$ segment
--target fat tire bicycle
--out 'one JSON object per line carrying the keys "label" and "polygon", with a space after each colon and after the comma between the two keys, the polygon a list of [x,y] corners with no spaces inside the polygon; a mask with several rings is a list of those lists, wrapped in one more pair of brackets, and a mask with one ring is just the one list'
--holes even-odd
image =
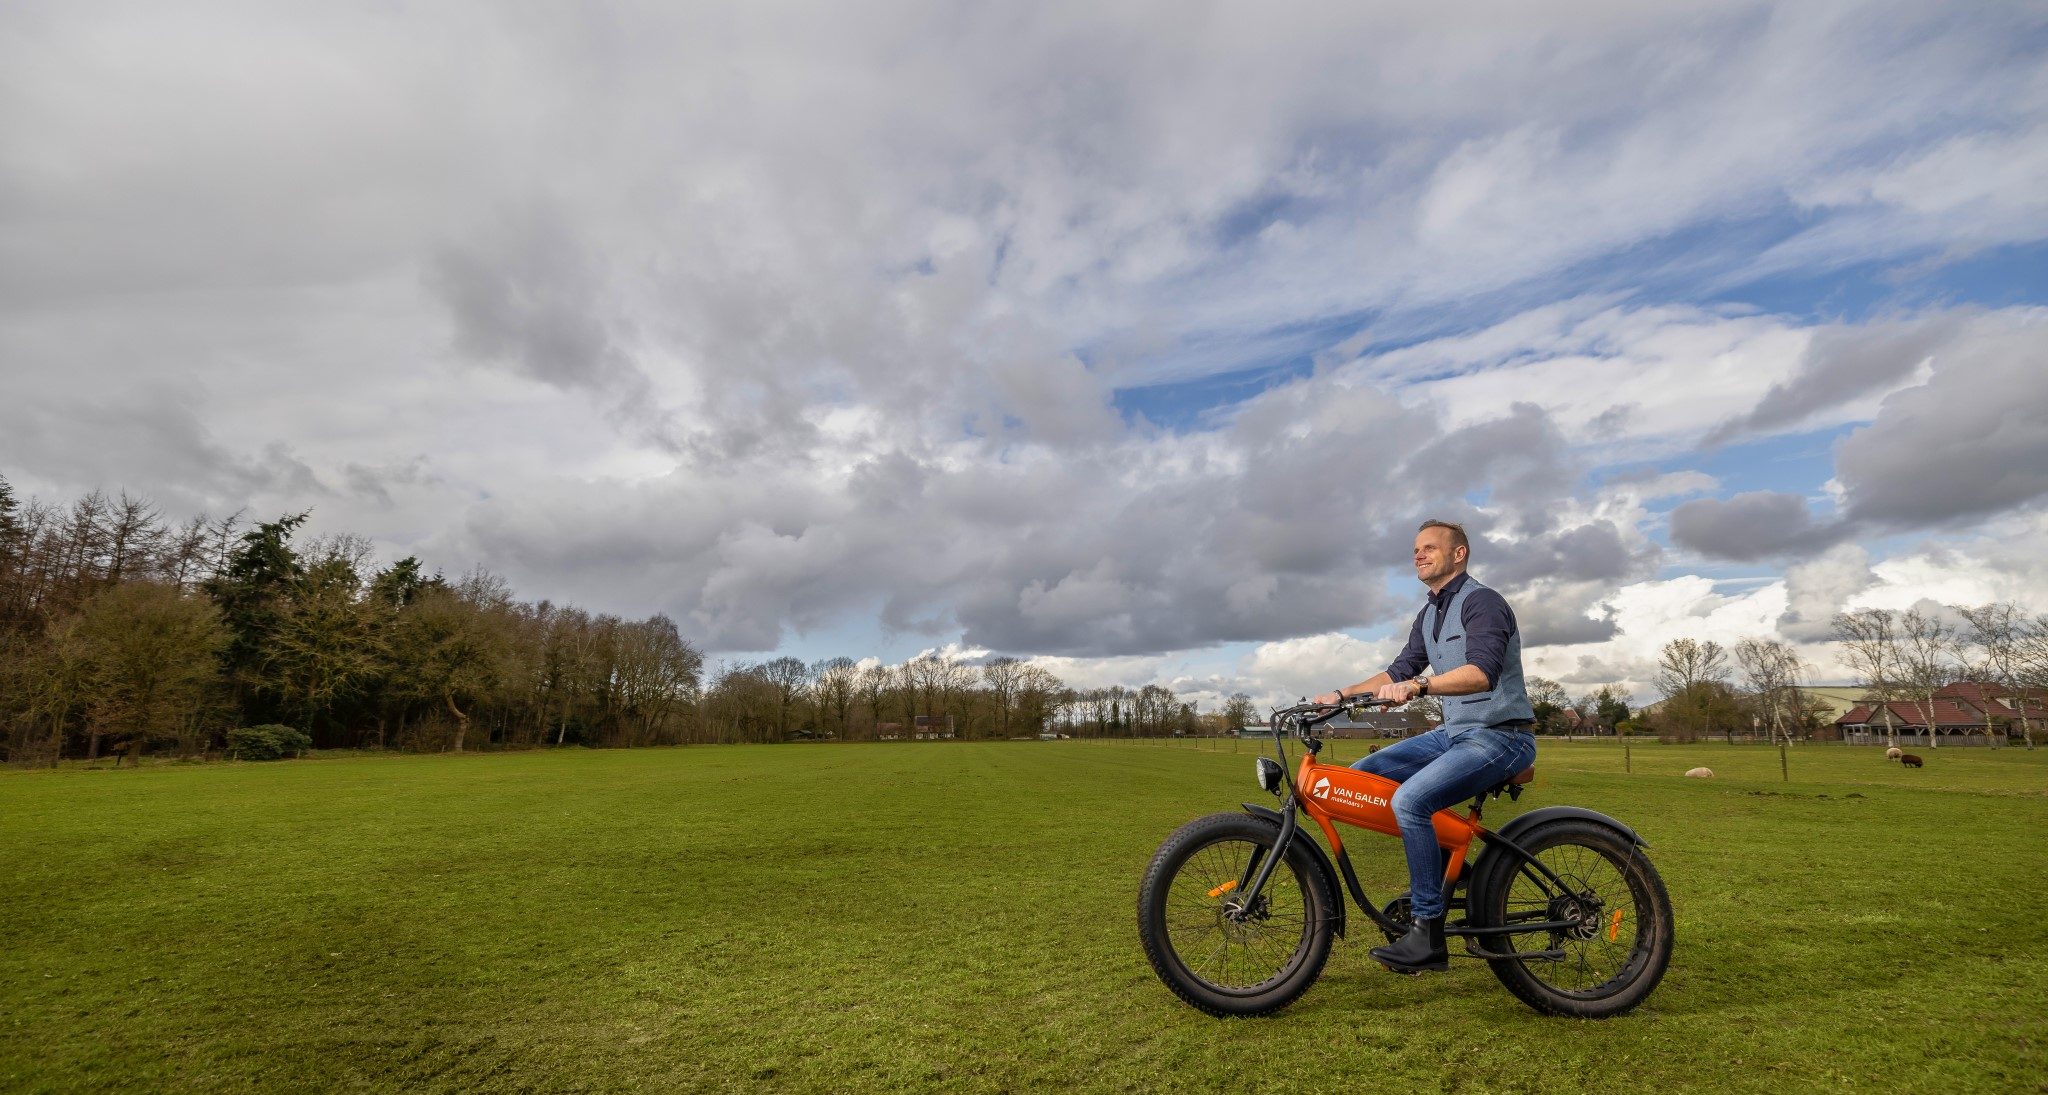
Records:
{"label": "fat tire bicycle", "polygon": [[[1390,804],[1396,781],[1317,760],[1322,744],[1311,732],[1346,708],[1341,705],[1301,704],[1273,714],[1276,761],[1263,755],[1255,761],[1259,785],[1281,799],[1278,810],[1245,802],[1242,813],[1218,813],[1195,819],[1169,835],[1144,872],[1138,899],[1139,932],[1149,963],[1168,988],[1189,1005],[1217,1017],[1264,1015],[1287,1006],[1314,984],[1347,925],[1346,893],[1390,943],[1404,935],[1412,922],[1405,895],[1378,906],[1362,890],[1336,823],[1400,837]],[[1670,897],[1634,829],[1609,816],[1571,805],[1546,807],[1517,816],[1495,831],[1481,824],[1483,803],[1504,794],[1517,801],[1533,767],[1475,795],[1465,814],[1443,809],[1432,818],[1445,858],[1446,938],[1463,940],[1465,955],[1484,961],[1512,995],[1543,1014],[1601,1019],[1628,1012],[1650,995],[1668,967],[1674,940]],[[1305,749],[1291,781],[1284,741],[1300,739]],[[1312,820],[1331,846],[1327,854],[1299,820]]]}

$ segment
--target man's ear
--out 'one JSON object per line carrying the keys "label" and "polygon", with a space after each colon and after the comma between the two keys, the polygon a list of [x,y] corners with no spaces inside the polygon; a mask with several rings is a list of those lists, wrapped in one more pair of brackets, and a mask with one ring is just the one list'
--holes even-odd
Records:
{"label": "man's ear", "polygon": [[1465,565],[1469,559],[1469,547],[1463,546],[1459,546],[1453,548],[1454,565]]}

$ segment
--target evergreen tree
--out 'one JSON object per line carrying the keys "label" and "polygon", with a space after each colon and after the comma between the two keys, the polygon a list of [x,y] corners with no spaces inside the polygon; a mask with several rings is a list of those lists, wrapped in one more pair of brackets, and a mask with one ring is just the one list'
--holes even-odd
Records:
{"label": "evergreen tree", "polygon": [[289,541],[310,514],[303,512],[259,525],[241,537],[238,546],[230,551],[219,573],[204,584],[206,591],[219,609],[230,638],[221,655],[246,724],[274,721],[280,698],[267,680],[267,660],[297,585],[304,575],[303,563]]}

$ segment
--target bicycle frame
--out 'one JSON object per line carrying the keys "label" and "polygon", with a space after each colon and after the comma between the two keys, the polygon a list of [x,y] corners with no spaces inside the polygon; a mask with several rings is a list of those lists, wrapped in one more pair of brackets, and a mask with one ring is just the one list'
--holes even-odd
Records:
{"label": "bicycle frame", "polygon": [[[1317,760],[1322,741],[1307,735],[1310,728],[1334,717],[1343,708],[1334,706],[1311,718],[1302,707],[1276,713],[1273,721],[1275,749],[1283,773],[1288,769],[1282,734],[1295,733],[1304,742],[1304,752],[1277,813],[1281,831],[1270,855],[1252,857],[1239,884],[1238,908],[1252,908],[1293,839],[1303,838],[1298,816],[1306,814],[1325,836],[1350,896],[1383,932],[1393,938],[1404,931],[1364,893],[1336,825],[1341,823],[1399,838],[1400,829],[1390,804],[1399,783],[1381,776]],[[1520,870],[1535,870],[1541,884],[1558,896],[1571,890],[1555,873],[1509,838],[1481,824],[1482,805],[1487,793],[1481,792],[1462,815],[1446,807],[1431,818],[1439,845],[1449,853],[1443,883],[1446,898],[1459,905],[1453,888],[1463,876],[1473,843],[1481,839],[1514,857]],[[1470,940],[1577,928],[1574,921],[1524,921],[1512,925],[1474,926],[1463,920],[1445,926],[1445,933]],[[1564,952],[1558,950],[1493,952],[1473,950],[1478,958],[1562,959]]]}

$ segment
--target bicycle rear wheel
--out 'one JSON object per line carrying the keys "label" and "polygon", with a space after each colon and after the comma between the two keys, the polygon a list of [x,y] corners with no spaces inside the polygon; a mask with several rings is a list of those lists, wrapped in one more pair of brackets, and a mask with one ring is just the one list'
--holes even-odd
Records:
{"label": "bicycle rear wheel", "polygon": [[1277,824],[1244,814],[1217,814],[1191,821],[1166,839],[1147,868],[1139,893],[1139,928],[1147,958],[1163,982],[1188,1004],[1216,1016],[1249,1016],[1274,1012],[1300,996],[1316,980],[1327,959],[1332,937],[1330,921],[1334,899],[1305,849],[1296,844],[1278,864],[1256,902],[1245,905],[1241,892],[1278,838]]}
{"label": "bicycle rear wheel", "polygon": [[1604,825],[1576,819],[1540,824],[1517,842],[1564,883],[1563,889],[1502,848],[1486,853],[1494,862],[1473,885],[1474,923],[1491,926],[1568,922],[1571,927],[1477,937],[1486,950],[1529,955],[1490,961],[1493,972],[1514,995],[1541,1013],[1600,1019],[1625,1012],[1641,1003],[1656,987],[1667,967],[1673,945],[1672,911],[1668,894],[1653,865],[1626,836]]}

